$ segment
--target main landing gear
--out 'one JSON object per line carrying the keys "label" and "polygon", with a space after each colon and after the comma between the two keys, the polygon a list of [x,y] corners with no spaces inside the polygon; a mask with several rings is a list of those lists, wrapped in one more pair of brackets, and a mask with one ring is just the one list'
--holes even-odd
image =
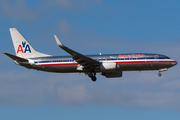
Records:
{"label": "main landing gear", "polygon": [[94,83],[97,79],[96,76],[96,72],[89,72],[88,75],[91,79]]}

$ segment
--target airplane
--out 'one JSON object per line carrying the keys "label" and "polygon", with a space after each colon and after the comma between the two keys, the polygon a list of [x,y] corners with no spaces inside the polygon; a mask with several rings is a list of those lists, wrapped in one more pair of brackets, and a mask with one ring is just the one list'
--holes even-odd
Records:
{"label": "airplane", "polygon": [[54,56],[42,53],[39,52],[34,49],[29,43],[19,32],[16,28],[9,28],[10,32],[15,51],[16,55],[5,53],[4,54],[14,60],[15,64],[25,67],[29,69],[34,69],[42,71],[50,72],[63,73],[83,73],[91,78],[92,82],[97,80],[96,75],[96,73],[101,73],[101,75],[106,77],[107,78],[111,78],[122,77],[122,72],[125,71],[136,71],[153,70],[157,70],[159,71],[158,76],[161,76],[161,72],[166,71],[171,67],[175,66],[177,63],[176,61],[172,59],[167,56],[159,54],[145,53],[138,53],[120,54],[88,55],[84,55],[73,50],[63,45],[56,35],[54,35],[56,42],[59,47],[71,55],[67,56]]}

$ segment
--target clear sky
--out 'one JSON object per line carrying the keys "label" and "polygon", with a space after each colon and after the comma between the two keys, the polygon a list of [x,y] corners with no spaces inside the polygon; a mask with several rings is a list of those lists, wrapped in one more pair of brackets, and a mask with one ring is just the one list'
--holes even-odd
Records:
{"label": "clear sky", "polygon": [[180,63],[180,6],[180,0],[119,0],[115,1],[105,0],[38,0],[34,1],[18,0],[0,0],[0,35],[1,39],[0,50],[0,120],[42,120],[57,120],[61,119],[70,120],[74,119],[83,120],[99,119],[108,120],[115,120],[119,119],[132,120],[161,120],[180,120],[180,67],[177,65],[167,71],[162,73],[162,77],[158,78],[158,71],[147,71],[123,72],[123,78],[107,79],[99,74],[97,76],[98,80],[94,83],[88,77],[81,74],[63,74],[49,73],[33,70],[29,70],[25,68],[15,65],[13,61],[2,53],[7,52],[15,54],[9,31],[9,28],[17,28],[35,49],[38,51],[54,55],[69,55],[56,45],[53,35],[56,34],[65,45],[83,54],[128,53],[135,53],[139,52],[152,53],[157,53],[166,55]]}

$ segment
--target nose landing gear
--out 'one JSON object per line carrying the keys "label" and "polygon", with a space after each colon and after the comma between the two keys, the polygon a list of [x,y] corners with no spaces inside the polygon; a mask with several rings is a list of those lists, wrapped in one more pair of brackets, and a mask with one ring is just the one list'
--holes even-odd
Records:
{"label": "nose landing gear", "polygon": [[164,69],[160,69],[158,75],[160,77],[163,75],[160,73],[168,70],[167,68],[162,68]]}
{"label": "nose landing gear", "polygon": [[160,77],[163,75],[159,72],[158,75]]}

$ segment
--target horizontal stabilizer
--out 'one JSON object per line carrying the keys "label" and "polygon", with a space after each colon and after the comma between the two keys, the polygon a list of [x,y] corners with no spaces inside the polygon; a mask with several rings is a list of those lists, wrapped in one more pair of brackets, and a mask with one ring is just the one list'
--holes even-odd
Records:
{"label": "horizontal stabilizer", "polygon": [[18,57],[14,55],[7,53],[3,53],[12,59],[16,61],[27,62],[29,60],[19,57]]}

